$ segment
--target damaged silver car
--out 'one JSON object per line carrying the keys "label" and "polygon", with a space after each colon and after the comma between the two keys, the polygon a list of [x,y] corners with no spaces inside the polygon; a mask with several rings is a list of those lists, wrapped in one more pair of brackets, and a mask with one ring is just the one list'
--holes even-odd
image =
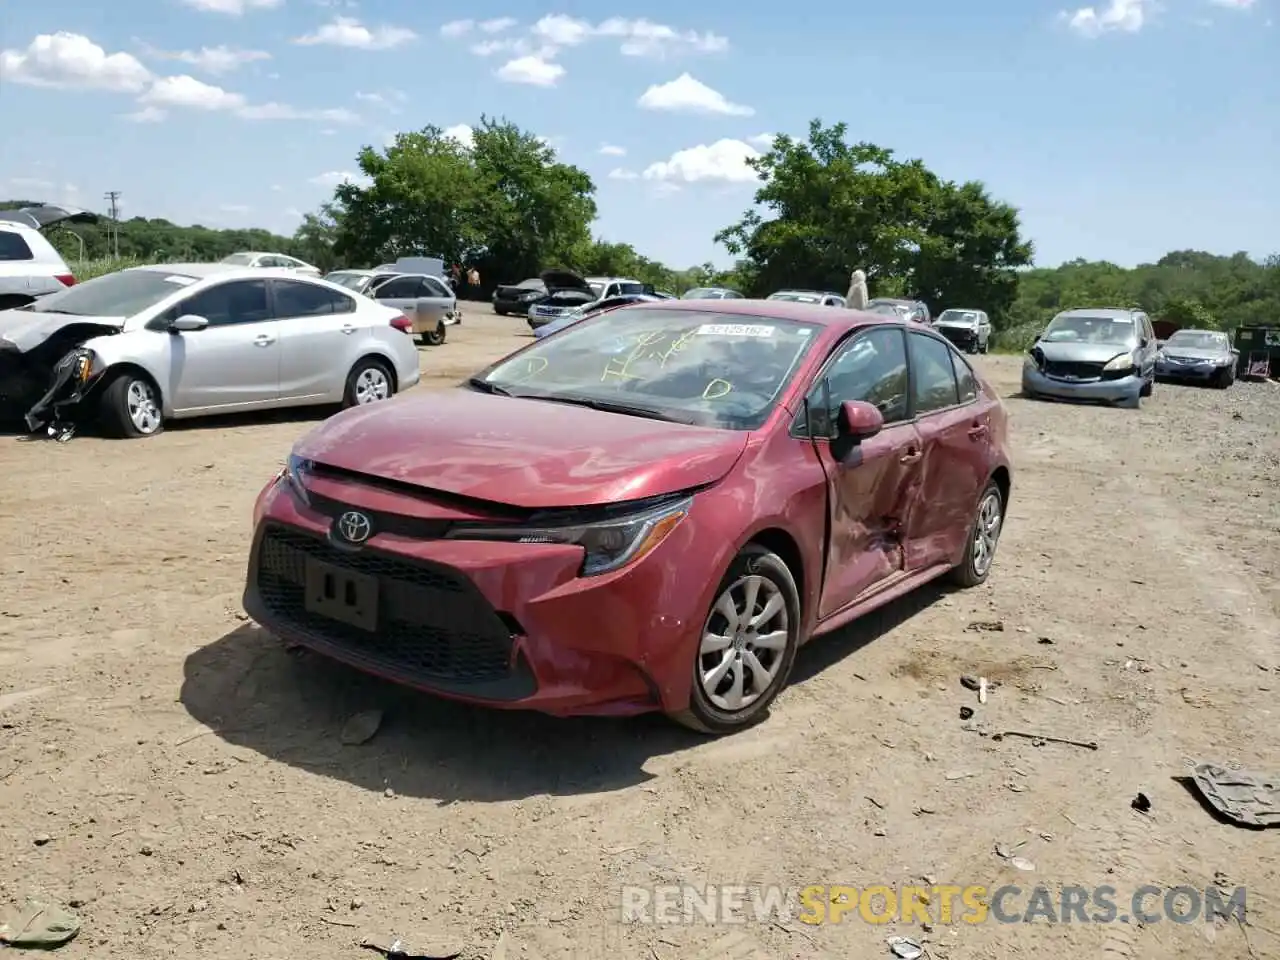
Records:
{"label": "damaged silver car", "polygon": [[421,375],[410,322],[399,312],[325,281],[282,269],[238,267],[224,264],[169,264],[132,268],[96,278],[15,309],[0,311],[0,420],[23,419],[29,432],[44,429],[57,440],[67,439],[88,414],[95,415],[112,436],[143,437],[159,432],[165,419],[305,405],[358,404],[386,398],[417,383]]}

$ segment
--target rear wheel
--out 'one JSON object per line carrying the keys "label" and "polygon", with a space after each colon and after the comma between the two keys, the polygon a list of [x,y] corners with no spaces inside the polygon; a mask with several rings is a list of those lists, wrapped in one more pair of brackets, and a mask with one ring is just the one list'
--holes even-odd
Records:
{"label": "rear wheel", "polygon": [[801,625],[800,597],[793,576],[781,558],[759,545],[751,543],[737,555],[720,584],[711,609],[706,618],[693,659],[692,689],[688,709],[672,715],[677,722],[700,732],[721,735],[739,731],[762,719],[789,677],[798,649]]}
{"label": "rear wheel", "polygon": [[387,399],[394,395],[394,383],[391,372],[384,362],[369,357],[358,362],[349,374],[344,395],[344,407],[363,405]]}
{"label": "rear wheel", "polygon": [[422,335],[420,342],[429,346],[437,346],[444,343],[446,335],[446,326],[440,321],[435,329]]}
{"label": "rear wheel", "polygon": [[30,297],[19,295],[2,295],[0,298],[0,310],[4,310],[13,309],[24,306],[33,302]]}
{"label": "rear wheel", "polygon": [[1002,529],[1004,516],[1004,501],[999,485],[990,480],[980,498],[969,533],[964,558],[951,572],[951,579],[959,586],[968,588],[977,586],[985,582],[989,575]]}
{"label": "rear wheel", "polygon": [[116,375],[104,388],[99,400],[98,412],[104,428],[111,435],[118,438],[141,438],[155,435],[163,430],[163,418],[159,391],[148,377],[129,371],[125,371]]}

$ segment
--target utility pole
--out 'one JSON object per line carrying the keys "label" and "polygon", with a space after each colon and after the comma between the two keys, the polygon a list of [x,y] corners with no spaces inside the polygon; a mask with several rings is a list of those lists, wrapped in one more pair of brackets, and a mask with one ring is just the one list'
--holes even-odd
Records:
{"label": "utility pole", "polygon": [[119,235],[118,216],[119,212],[118,201],[121,195],[120,191],[113,190],[108,192],[103,196],[109,201],[110,207],[111,228],[109,228],[108,241],[115,258],[119,259]]}

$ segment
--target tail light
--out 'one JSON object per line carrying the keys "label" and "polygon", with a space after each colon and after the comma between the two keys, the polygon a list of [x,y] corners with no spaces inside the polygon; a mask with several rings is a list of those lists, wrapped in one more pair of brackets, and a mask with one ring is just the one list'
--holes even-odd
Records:
{"label": "tail light", "polygon": [[64,274],[55,275],[55,279],[59,281],[64,287],[70,287],[76,283],[76,279],[73,274],[69,273]]}
{"label": "tail light", "polygon": [[390,325],[394,328],[406,334],[412,335],[413,331],[413,325],[411,319],[402,314],[390,319]]}

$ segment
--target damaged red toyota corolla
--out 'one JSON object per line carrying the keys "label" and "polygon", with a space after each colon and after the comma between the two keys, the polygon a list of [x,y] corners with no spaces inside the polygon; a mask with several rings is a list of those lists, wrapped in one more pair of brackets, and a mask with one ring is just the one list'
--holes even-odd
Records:
{"label": "damaged red toyota corolla", "polygon": [[454,389],[340,413],[303,438],[258,500],[244,608],[270,631],[358,668],[434,693],[498,707],[535,709],[558,715],[663,712],[698,730],[727,734],[761,717],[786,682],[799,646],[944,573],[971,587],[989,575],[1009,496],[1005,410],[993,391],[950,344],[926,328],[883,316],[780,302],[676,301],[624,308],[588,319],[519,351]]}

